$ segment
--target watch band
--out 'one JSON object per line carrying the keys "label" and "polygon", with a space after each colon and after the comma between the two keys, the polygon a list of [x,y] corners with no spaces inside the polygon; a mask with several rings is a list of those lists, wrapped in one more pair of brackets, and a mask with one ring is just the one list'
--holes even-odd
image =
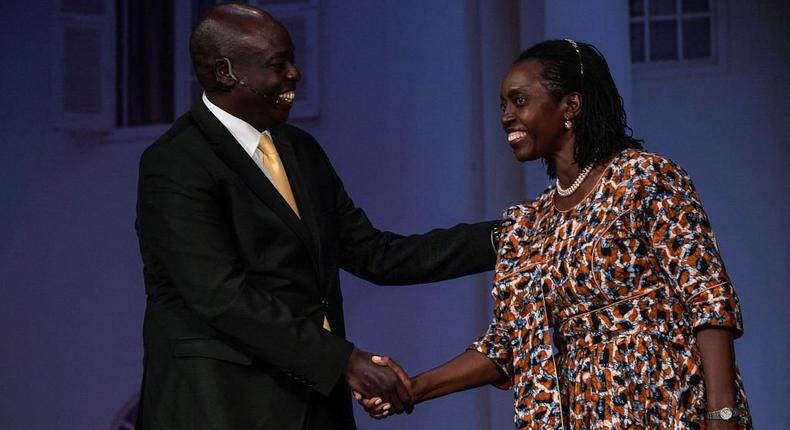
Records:
{"label": "watch band", "polygon": [[727,407],[717,410],[708,412],[705,417],[709,420],[719,420],[728,421],[734,418],[739,416],[738,409]]}

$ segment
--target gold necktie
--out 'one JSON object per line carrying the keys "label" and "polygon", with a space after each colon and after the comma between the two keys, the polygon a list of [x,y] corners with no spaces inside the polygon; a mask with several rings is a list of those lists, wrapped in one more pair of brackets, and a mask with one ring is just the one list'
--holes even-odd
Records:
{"label": "gold necktie", "polygon": [[[265,167],[271,176],[271,180],[274,186],[289,205],[297,216],[301,217],[293,195],[285,170],[278,153],[271,139],[267,133],[263,133],[260,138],[258,147],[263,155],[262,160]],[[322,327],[328,331],[332,330],[326,317],[325,316]]]}
{"label": "gold necktie", "polygon": [[300,217],[299,211],[283,165],[281,161],[278,153],[271,139],[267,133],[263,133],[260,138],[258,148],[263,154],[262,160],[265,167],[269,173],[273,184],[277,190],[286,201],[298,217]]}

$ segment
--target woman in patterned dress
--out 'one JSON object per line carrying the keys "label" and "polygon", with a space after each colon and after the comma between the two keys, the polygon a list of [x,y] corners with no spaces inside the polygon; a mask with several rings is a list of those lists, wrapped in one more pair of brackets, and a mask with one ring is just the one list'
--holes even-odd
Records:
{"label": "woman in patterned dress", "polygon": [[[743,333],[738,299],[726,273],[710,225],[690,178],[678,165],[661,156],[641,150],[641,142],[632,138],[622,103],[604,58],[592,45],[566,40],[552,40],[530,47],[515,62],[501,84],[502,124],[518,161],[542,159],[556,183],[535,200],[506,208],[501,224],[493,294],[496,301],[493,320],[486,333],[465,352],[445,364],[410,379],[397,364],[385,357],[379,364],[392,366],[410,388],[416,403],[489,383],[514,389],[516,429],[731,429],[752,427],[742,383],[735,363],[733,341]],[[363,405],[376,419],[387,415],[387,405],[361,399]]]}

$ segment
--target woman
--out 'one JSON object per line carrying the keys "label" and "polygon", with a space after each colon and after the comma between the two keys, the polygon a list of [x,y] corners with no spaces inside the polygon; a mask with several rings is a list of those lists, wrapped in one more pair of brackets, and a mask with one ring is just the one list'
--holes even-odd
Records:
{"label": "woman", "polygon": [[[515,391],[515,424],[517,428],[571,428],[730,429],[751,427],[743,386],[734,361],[733,339],[743,334],[738,299],[727,276],[707,218],[688,175],[671,160],[641,150],[641,143],[631,137],[622,103],[604,58],[594,46],[567,40],[552,40],[530,47],[515,62],[501,84],[502,124],[518,161],[543,159],[556,183],[534,201],[507,208],[502,221],[493,293],[496,300],[494,319],[486,333],[466,351],[446,364],[409,379],[398,365],[386,358],[379,362],[394,368],[411,389],[415,403],[488,383],[511,388]],[[361,401],[374,418],[386,416],[386,405],[365,400]]]}

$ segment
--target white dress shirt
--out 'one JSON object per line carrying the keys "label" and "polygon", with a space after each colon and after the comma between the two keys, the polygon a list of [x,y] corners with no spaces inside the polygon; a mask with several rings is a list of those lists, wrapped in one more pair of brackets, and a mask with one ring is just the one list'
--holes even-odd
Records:
{"label": "white dress shirt", "polygon": [[266,134],[271,138],[269,131],[267,130],[262,133],[245,121],[225,111],[214,104],[208,99],[205,93],[203,93],[202,100],[211,113],[221,122],[271,182],[271,177],[262,160],[263,154],[258,147],[261,135]]}

